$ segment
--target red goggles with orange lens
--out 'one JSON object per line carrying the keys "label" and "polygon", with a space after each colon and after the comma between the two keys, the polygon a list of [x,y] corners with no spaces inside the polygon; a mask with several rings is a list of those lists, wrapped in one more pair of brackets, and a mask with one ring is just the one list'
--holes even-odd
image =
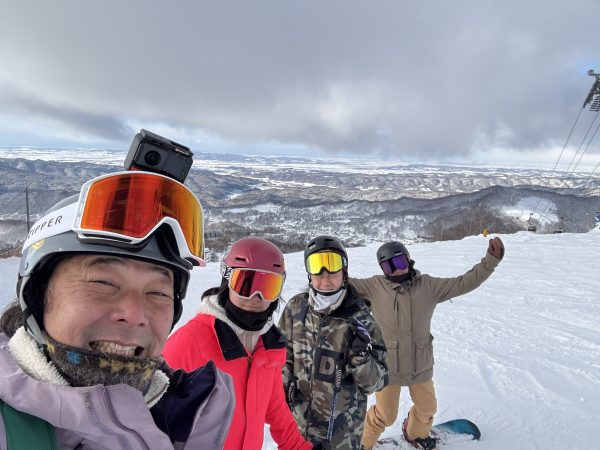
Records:
{"label": "red goggles with orange lens", "polygon": [[241,297],[248,299],[258,294],[264,301],[269,302],[275,301],[280,297],[285,279],[284,275],[270,272],[241,268],[233,268],[229,275],[229,287]]}
{"label": "red goggles with orange lens", "polygon": [[162,225],[169,224],[175,236],[180,256],[191,261],[193,265],[204,266],[203,209],[197,197],[186,187],[174,179],[155,173],[136,171],[128,171],[101,176],[84,184],[81,191],[73,229],[82,238],[92,238],[103,237],[134,245],[143,241]]}

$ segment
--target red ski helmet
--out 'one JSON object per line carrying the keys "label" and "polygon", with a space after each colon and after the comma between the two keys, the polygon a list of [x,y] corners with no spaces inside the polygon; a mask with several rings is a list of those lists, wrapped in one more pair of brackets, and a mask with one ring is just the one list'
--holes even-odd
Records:
{"label": "red ski helmet", "polygon": [[267,271],[285,275],[285,266],[284,257],[280,249],[274,244],[264,239],[260,238],[251,237],[238,240],[232,244],[225,254],[221,263],[221,273],[224,277],[228,269],[237,268],[244,268]]}

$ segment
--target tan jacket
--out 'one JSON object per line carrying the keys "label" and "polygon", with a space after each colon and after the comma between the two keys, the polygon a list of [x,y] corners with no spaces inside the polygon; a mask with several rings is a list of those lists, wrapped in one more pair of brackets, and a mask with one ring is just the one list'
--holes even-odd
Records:
{"label": "tan jacket", "polygon": [[472,291],[483,283],[493,272],[500,260],[488,253],[485,257],[468,272],[455,278],[438,278],[416,272],[412,280],[401,284],[392,282],[382,275],[376,275],[366,279],[350,278],[350,282],[360,294],[370,300],[374,317],[380,326],[387,349],[387,361],[391,385],[399,385],[403,386],[421,383],[432,379],[434,362],[432,345],[433,337],[430,332],[431,318],[437,304]]}

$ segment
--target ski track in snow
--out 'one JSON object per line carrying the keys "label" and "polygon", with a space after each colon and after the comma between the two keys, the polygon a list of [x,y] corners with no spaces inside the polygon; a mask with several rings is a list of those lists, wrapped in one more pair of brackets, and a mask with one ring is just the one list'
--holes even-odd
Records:
{"label": "ski track in snow", "polygon": [[[501,236],[507,246],[505,258],[491,278],[475,291],[438,306],[433,319],[435,367],[434,379],[438,400],[437,422],[460,418],[471,419],[482,431],[482,440],[444,445],[443,449],[511,450],[522,449],[575,449],[596,441],[600,432],[600,241],[600,229],[584,234],[537,235],[525,232]],[[487,239],[477,236],[455,241],[410,245],[409,249],[418,269],[435,276],[448,277],[461,275],[481,259],[487,249]],[[218,263],[209,263],[206,269],[194,270],[180,325],[191,318],[197,309],[200,293],[219,282]],[[349,249],[350,272],[351,276],[364,277],[379,273],[374,258],[378,243],[366,247]],[[301,253],[285,255],[288,274],[284,291],[285,300],[306,287],[306,280]],[[1,304],[13,298],[18,258],[0,260],[0,276],[5,281],[0,288]],[[403,390],[398,420],[381,437],[400,437],[400,446],[388,445],[376,447],[380,450],[413,448],[401,439],[401,424],[409,409],[408,390]],[[264,449],[276,449],[266,426]],[[368,404],[374,403],[374,396],[370,396]]]}

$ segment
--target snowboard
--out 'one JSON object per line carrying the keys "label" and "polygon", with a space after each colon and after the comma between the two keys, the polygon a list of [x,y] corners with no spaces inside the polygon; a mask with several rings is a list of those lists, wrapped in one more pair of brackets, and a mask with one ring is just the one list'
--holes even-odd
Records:
{"label": "snowboard", "polygon": [[[472,422],[466,419],[456,419],[434,425],[431,430],[431,436],[437,439],[437,448],[446,444],[450,444],[463,442],[480,439],[481,433],[477,426]],[[374,448],[377,449],[410,449],[414,447],[406,441],[403,436],[395,437],[389,437],[379,440]]]}

